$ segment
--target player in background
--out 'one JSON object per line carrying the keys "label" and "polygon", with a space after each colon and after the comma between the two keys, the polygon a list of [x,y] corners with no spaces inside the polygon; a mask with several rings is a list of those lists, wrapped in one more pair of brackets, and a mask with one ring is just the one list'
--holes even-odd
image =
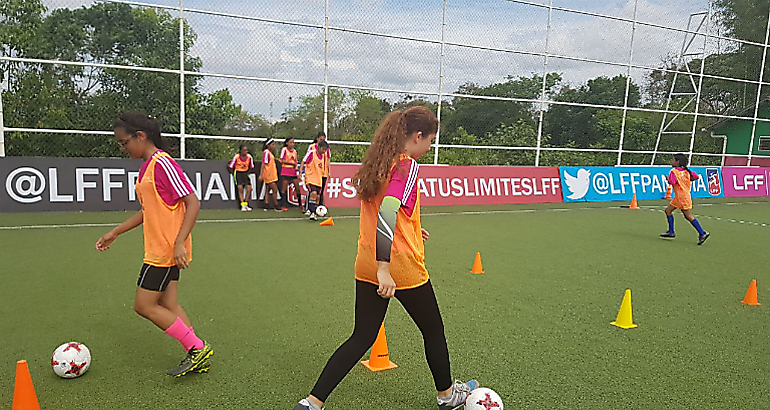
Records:
{"label": "player in background", "polygon": [[305,181],[305,185],[309,192],[307,202],[308,205],[309,219],[314,221],[317,220],[316,210],[319,205],[319,200],[321,196],[323,168],[324,160],[329,145],[324,141],[319,141],[316,150],[309,150],[303,161]]}
{"label": "player in background", "polygon": [[470,392],[478,387],[478,381],[452,382],[449,357],[442,318],[424,261],[424,241],[430,237],[420,224],[420,197],[417,182],[419,168],[416,159],[429,151],[438,127],[438,122],[433,112],[423,107],[414,107],[404,111],[395,111],[386,117],[377,130],[363,162],[354,179],[361,202],[358,252],[355,264],[356,293],[354,330],[350,338],[339,347],[329,360],[308,397],[298,403],[293,410],[320,410],[330,394],[374,343],[387,310],[390,298],[396,296],[422,333],[426,357],[437,391],[438,408],[442,410],[455,409],[463,405]]}
{"label": "player in background", "polygon": [[277,196],[278,188],[276,183],[278,180],[278,174],[275,162],[275,157],[273,153],[275,147],[275,143],[274,139],[270,138],[263,144],[263,152],[261,170],[259,178],[263,183],[260,199],[264,199],[266,207],[265,211],[272,207],[277,212],[282,212],[282,209],[278,207],[277,200]]}
{"label": "player in background", "polygon": [[[320,195],[319,201],[317,205],[323,205],[324,203],[325,188],[330,172],[331,152],[328,148],[324,160],[325,162],[322,167],[322,177]],[[303,164],[300,173],[304,178],[304,162],[309,156],[311,151],[317,152],[319,142],[326,141],[326,135],[323,131],[319,131],[315,137],[312,144],[308,148],[302,162]],[[311,213],[306,204],[306,215],[310,215]]]}
{"label": "player in background", "polygon": [[674,222],[673,211],[678,208],[697,231],[699,235],[698,245],[702,245],[710,236],[709,232],[704,230],[692,213],[693,204],[691,194],[691,182],[700,178],[697,174],[688,169],[688,159],[686,155],[682,154],[677,154],[673,157],[671,165],[675,168],[671,170],[668,178],[669,184],[673,187],[674,197],[665,210],[668,223],[668,231],[659,236],[666,238],[672,238],[677,237],[674,228]]}
{"label": "player in background", "polygon": [[252,211],[248,203],[252,190],[250,178],[250,174],[253,170],[255,168],[253,158],[249,153],[248,147],[245,145],[240,145],[239,151],[228,164],[228,168],[232,174],[236,184],[242,211]]}
{"label": "player in background", "polygon": [[281,184],[281,192],[283,196],[283,210],[287,210],[288,204],[288,185],[293,184],[295,191],[297,195],[298,205],[301,209],[301,192],[299,186],[298,170],[299,166],[298,158],[298,154],[295,148],[295,141],[293,137],[289,137],[284,141],[284,145],[281,151],[280,160],[282,165],[280,178]]}
{"label": "player in background", "polygon": [[139,273],[134,304],[134,310],[178,341],[187,353],[180,365],[167,371],[169,375],[180,377],[192,372],[208,372],[210,358],[214,353],[210,345],[197,336],[188,316],[178,301],[178,286],[181,269],[187,269],[192,261],[192,245],[191,232],[195,224],[201,204],[193,191],[192,185],[180,166],[162,149],[164,145],[158,121],[139,112],[127,112],[120,116],[114,127],[115,138],[122,149],[132,158],[143,159],[136,186],[136,193],[142,208],[127,220],[100,238],[95,245],[98,251],[107,251],[118,236],[143,224],[144,238],[144,261]]}

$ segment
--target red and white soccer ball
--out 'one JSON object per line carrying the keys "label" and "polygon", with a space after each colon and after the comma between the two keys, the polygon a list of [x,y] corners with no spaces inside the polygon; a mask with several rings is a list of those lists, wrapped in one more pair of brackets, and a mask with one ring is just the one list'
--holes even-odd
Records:
{"label": "red and white soccer ball", "polygon": [[502,400],[497,393],[490,389],[486,388],[478,388],[472,392],[466,400],[465,409],[468,410],[503,410],[504,408]]}
{"label": "red and white soccer ball", "polygon": [[69,342],[61,345],[54,351],[51,364],[54,371],[57,375],[63,378],[75,378],[83,375],[89,368],[91,364],[91,355],[89,349],[83,344],[76,342]]}
{"label": "red and white soccer ball", "polygon": [[316,208],[316,215],[320,217],[324,217],[328,214],[328,210],[325,206],[321,205]]}

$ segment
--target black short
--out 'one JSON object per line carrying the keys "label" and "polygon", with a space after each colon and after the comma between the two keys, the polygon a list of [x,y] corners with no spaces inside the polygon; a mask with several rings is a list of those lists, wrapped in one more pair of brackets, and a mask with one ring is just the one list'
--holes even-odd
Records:
{"label": "black short", "polygon": [[320,193],[322,188],[312,184],[307,184],[307,188],[309,189],[309,192],[313,192]]}
{"label": "black short", "polygon": [[298,179],[298,176],[289,176],[281,175],[280,178],[282,180],[290,182],[296,179]]}
{"label": "black short", "polygon": [[177,266],[165,267],[157,267],[145,263],[142,266],[137,284],[137,286],[143,289],[152,291],[163,292],[171,281],[178,281],[180,277],[180,271]]}
{"label": "black short", "polygon": [[235,179],[236,183],[236,185],[251,186],[251,181],[249,176],[250,174],[246,171],[242,171],[238,172],[234,172]]}

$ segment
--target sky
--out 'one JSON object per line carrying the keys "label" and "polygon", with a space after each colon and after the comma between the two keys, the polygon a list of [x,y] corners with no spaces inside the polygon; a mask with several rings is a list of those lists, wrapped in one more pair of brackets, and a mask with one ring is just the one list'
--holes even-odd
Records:
{"label": "sky", "polygon": [[[203,71],[278,79],[314,82],[324,82],[324,31],[320,29],[251,21],[186,12],[186,18],[198,37],[192,52],[203,60]],[[433,93],[438,92],[441,45],[331,30],[329,34],[329,83]],[[545,52],[548,9],[504,0],[448,0],[445,41],[453,43],[536,52]],[[441,41],[443,0],[329,0],[330,26],[437,41]],[[560,11],[553,11],[548,49],[550,53],[628,64],[631,47],[632,23]],[[449,45],[445,47],[444,92],[454,92],[459,85],[468,82],[484,85],[502,81],[508,76],[529,76],[543,72],[543,57],[484,50]],[[275,117],[298,102],[299,97],[321,91],[315,86],[268,83],[207,77],[203,82],[204,92],[228,88],[237,102],[249,111]],[[185,7],[319,25],[323,24],[325,0],[184,0]],[[665,57],[677,55],[684,39],[684,33],[637,25],[632,56],[634,64],[658,66]],[[638,0],[637,20],[685,29],[691,12],[705,11],[708,0]],[[550,57],[547,71],[561,73],[566,83],[576,86],[599,75],[612,76],[627,73],[627,68]],[[632,19],[635,0],[553,0],[555,6]],[[45,0],[47,7],[78,7],[92,2],[78,0]],[[637,83],[642,83],[648,71],[633,68],[630,73]],[[397,100],[405,94],[377,92],[380,97]],[[147,0],[152,3],[177,6],[179,0]],[[708,40],[709,51],[717,49],[717,40]],[[529,0],[534,3],[548,4],[548,0]]]}

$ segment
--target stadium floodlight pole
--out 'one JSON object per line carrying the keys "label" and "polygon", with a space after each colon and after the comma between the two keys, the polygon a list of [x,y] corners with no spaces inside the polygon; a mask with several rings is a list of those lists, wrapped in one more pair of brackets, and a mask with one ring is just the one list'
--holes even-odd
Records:
{"label": "stadium floodlight pole", "polygon": [[180,158],[184,160],[186,157],[186,140],[185,135],[186,131],[185,116],[186,113],[185,108],[185,49],[184,40],[184,9],[183,0],[180,0],[179,5],[179,22],[180,44],[180,68],[179,72],[180,80],[180,124],[179,128],[180,140]]}
{"label": "stadium floodlight pole", "polygon": [[[696,92],[696,97],[693,121],[693,125],[688,153],[688,163],[692,164],[693,151],[694,147],[695,136],[697,132],[697,124],[699,113],[702,91],[704,77],[705,61],[707,57],[707,45],[709,37],[704,36],[704,39],[702,55],[698,86]],[[712,16],[713,1],[709,0],[705,28],[705,33],[708,34]]]}
{"label": "stadium floodlight pole", "polygon": [[543,56],[544,61],[543,66],[543,71],[542,86],[540,100],[540,109],[538,125],[538,131],[536,147],[535,166],[539,166],[541,150],[543,129],[544,115],[546,95],[548,68],[549,46],[552,27],[552,22],[553,0],[549,0],[549,5],[547,23],[547,30],[545,48],[545,52]]}
{"label": "stadium floodlight pole", "polygon": [[442,28],[440,54],[440,68],[439,72],[438,95],[437,117],[439,125],[435,139],[434,159],[433,164],[438,165],[439,156],[441,121],[443,90],[444,67],[445,63],[445,44],[446,20],[447,0],[443,0],[443,5]]}
{"label": "stadium floodlight pole", "polygon": [[325,5],[324,28],[324,109],[323,130],[327,139],[329,138],[328,131],[328,102],[329,86],[328,73],[329,67],[328,56],[329,38],[328,40],[329,26],[329,0],[326,0]]}
{"label": "stadium floodlight pole", "polygon": [[630,90],[631,84],[631,68],[633,61],[633,53],[637,19],[638,0],[635,0],[634,5],[634,10],[631,36],[630,41],[629,60],[627,70],[627,75],[623,110],[620,137],[618,149],[617,165],[620,166],[622,162],[622,157],[625,133],[629,103]]}
{"label": "stadium floodlight pole", "polygon": [[748,155],[747,166],[751,166],[752,159],[757,127],[759,110],[762,99],[762,87],[761,83],[764,78],[768,47],[770,44],[770,9],[768,12],[768,21],[763,49],[763,53],[762,64],[760,70],[760,85],[758,85],[758,89],[754,113],[750,145]]}

